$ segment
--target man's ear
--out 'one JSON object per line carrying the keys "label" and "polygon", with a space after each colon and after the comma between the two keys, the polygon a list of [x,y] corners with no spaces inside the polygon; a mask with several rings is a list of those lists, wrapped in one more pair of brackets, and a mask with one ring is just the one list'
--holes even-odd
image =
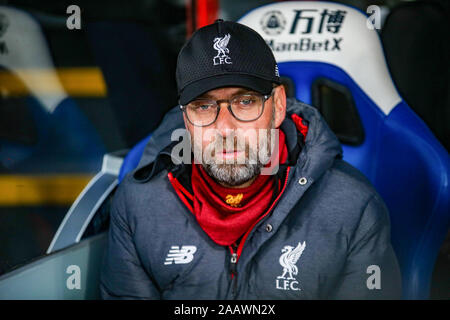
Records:
{"label": "man's ear", "polygon": [[279,85],[274,89],[274,93],[273,97],[274,103],[275,121],[274,122],[275,128],[279,128],[284,120],[286,115],[286,94],[285,89],[283,85]]}

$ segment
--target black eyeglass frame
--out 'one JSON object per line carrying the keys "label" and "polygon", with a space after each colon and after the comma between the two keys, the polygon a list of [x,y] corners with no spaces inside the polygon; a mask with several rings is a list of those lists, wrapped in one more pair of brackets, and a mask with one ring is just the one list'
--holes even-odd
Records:
{"label": "black eyeglass frame", "polygon": [[233,112],[231,106],[231,101],[241,96],[245,96],[249,94],[240,94],[230,99],[212,100],[214,99],[205,99],[203,100],[208,100],[216,103],[217,109],[216,115],[213,121],[208,124],[204,125],[197,125],[195,124],[190,120],[188,115],[186,111],[187,105],[181,105],[180,103],[180,108],[186,115],[187,120],[194,126],[199,127],[205,127],[210,125],[216,122],[217,119],[220,112],[221,107],[220,104],[224,102],[227,102],[227,109],[236,120],[244,122],[250,122],[258,120],[262,115],[264,111],[265,103],[268,99],[273,96],[275,87],[274,87],[269,95],[256,94],[259,96],[263,98],[262,107],[260,114],[255,118],[250,120],[242,120],[237,117]]}

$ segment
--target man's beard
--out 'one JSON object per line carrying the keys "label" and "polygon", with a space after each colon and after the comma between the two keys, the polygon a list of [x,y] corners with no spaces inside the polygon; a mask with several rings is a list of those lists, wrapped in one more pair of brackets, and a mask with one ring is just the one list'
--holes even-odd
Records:
{"label": "man's beard", "polygon": [[241,185],[249,181],[254,177],[260,174],[263,165],[258,158],[256,163],[234,164],[226,164],[206,163],[202,164],[205,170],[213,179],[222,184],[233,187]]}
{"label": "man's beard", "polygon": [[[221,150],[226,144],[225,139],[233,139],[234,143],[234,150],[239,150],[235,137],[231,136],[224,137],[220,135],[216,135],[214,141],[209,144],[205,149],[203,155],[203,160],[201,163],[207,174],[213,178],[217,182],[226,186],[233,187],[241,185],[249,181],[260,174],[261,174],[261,170],[265,164],[258,156],[258,146],[254,147],[250,145],[245,140],[245,163],[241,163],[234,158],[234,163],[227,163],[228,160],[224,160],[221,164],[214,158],[215,150]],[[275,112],[273,112],[273,116],[269,128],[259,139],[259,145],[263,146],[266,145],[267,159],[270,158],[272,152],[271,145],[271,129],[274,129]],[[221,139],[222,145],[217,143]]]}

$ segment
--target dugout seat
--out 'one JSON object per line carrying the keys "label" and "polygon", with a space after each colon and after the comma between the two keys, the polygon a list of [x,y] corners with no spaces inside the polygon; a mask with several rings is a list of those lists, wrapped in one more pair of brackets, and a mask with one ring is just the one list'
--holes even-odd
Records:
{"label": "dugout seat", "polygon": [[146,145],[151,137],[151,134],[146,137],[140,141],[128,152],[123,161],[123,163],[120,169],[118,177],[119,184],[127,173],[133,170],[137,167],[142,156]]}
{"label": "dugout seat", "polygon": [[450,169],[449,155],[424,123],[409,107],[399,94],[391,79],[377,31],[370,27],[366,14],[350,6],[329,2],[298,2],[290,1],[266,5],[253,10],[238,20],[259,32],[271,47],[278,63],[280,75],[293,85],[292,90],[297,98],[318,108],[343,145],[344,159],[356,167],[366,175],[384,199],[390,211],[392,242],[402,270],[403,294],[404,299],[428,299],[431,279],[435,260],[450,225],[449,183]]}

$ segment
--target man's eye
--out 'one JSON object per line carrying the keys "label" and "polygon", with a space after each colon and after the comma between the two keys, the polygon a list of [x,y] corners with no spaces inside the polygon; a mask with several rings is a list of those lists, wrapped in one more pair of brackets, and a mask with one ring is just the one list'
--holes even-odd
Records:
{"label": "man's eye", "polygon": [[243,98],[239,100],[239,103],[240,105],[249,106],[255,103],[255,99],[251,98]]}
{"label": "man's eye", "polygon": [[194,111],[199,111],[199,112],[203,111],[207,111],[211,109],[212,109],[212,105],[208,104],[197,104],[199,105],[194,105],[193,108]]}

